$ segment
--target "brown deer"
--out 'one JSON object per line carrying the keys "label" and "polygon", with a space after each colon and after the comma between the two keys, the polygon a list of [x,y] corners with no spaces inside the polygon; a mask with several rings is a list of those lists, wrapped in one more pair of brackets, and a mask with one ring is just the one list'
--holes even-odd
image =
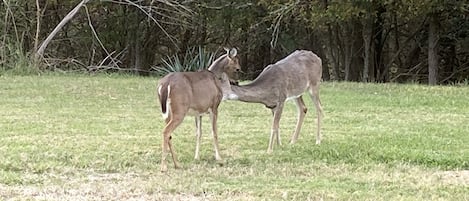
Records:
{"label": "brown deer", "polygon": [[319,94],[319,89],[322,73],[322,64],[321,60],[317,55],[310,51],[301,50],[297,50],[285,58],[271,65],[268,65],[255,80],[248,84],[239,86],[231,85],[231,91],[228,90],[229,94],[224,95],[231,100],[239,100],[245,102],[261,103],[272,110],[273,116],[273,120],[268,149],[267,151],[271,153],[273,149],[273,142],[275,137],[278,145],[280,145],[279,124],[285,101],[291,99],[295,101],[298,113],[298,117],[295,130],[291,139],[291,144],[297,141],[304,119],[307,109],[303,100],[302,95],[305,91],[308,91],[315,105],[317,114],[317,127],[316,144],[321,144],[321,138],[320,132],[321,126],[321,117],[323,114]]}
{"label": "brown deer", "polygon": [[213,62],[210,67],[206,70],[198,72],[177,72],[168,74],[160,80],[157,88],[158,92],[158,97],[161,105],[161,109],[166,125],[163,130],[161,169],[163,172],[167,170],[166,158],[169,149],[171,153],[175,168],[179,167],[175,153],[171,143],[171,134],[182,122],[186,115],[191,115],[195,116],[196,128],[196,140],[195,159],[199,159],[199,150],[201,134],[201,118],[204,113],[209,113],[211,121],[212,127],[213,142],[215,151],[215,160],[221,161],[218,145],[217,121],[218,107],[223,98],[223,89],[229,89],[230,77],[235,77],[236,72],[240,72],[240,66],[238,61],[236,49],[233,48]]}

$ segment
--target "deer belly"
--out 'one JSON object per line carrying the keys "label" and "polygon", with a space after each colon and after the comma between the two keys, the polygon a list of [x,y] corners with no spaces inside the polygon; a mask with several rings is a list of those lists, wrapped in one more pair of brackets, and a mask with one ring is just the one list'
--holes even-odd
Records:
{"label": "deer belly", "polygon": [[203,112],[196,110],[195,110],[191,108],[191,109],[188,110],[187,115],[192,116],[199,116],[203,114],[207,114],[209,112],[207,111],[201,111]]}
{"label": "deer belly", "polygon": [[309,87],[309,82],[305,82],[303,83],[298,83],[295,85],[290,86],[287,93],[287,99],[285,100],[292,100],[300,97]]}
{"label": "deer belly", "polygon": [[286,101],[292,100],[297,98],[301,96],[303,94],[299,94],[301,95],[291,96],[287,97]]}

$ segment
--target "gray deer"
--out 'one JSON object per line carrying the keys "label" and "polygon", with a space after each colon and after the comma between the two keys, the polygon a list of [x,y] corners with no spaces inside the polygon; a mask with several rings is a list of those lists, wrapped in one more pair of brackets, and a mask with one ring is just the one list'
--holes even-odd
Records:
{"label": "gray deer", "polygon": [[319,87],[322,75],[322,64],[321,60],[317,55],[310,51],[302,50],[298,50],[272,65],[268,65],[255,80],[248,84],[239,86],[235,85],[231,85],[231,91],[225,96],[230,100],[237,100],[245,102],[261,103],[272,110],[273,116],[273,120],[268,149],[268,153],[272,153],[274,137],[277,143],[281,145],[279,133],[279,123],[286,100],[293,99],[297,105],[298,117],[296,127],[291,139],[291,144],[297,141],[304,119],[307,109],[303,100],[302,95],[305,91],[309,92],[315,106],[317,114],[317,127],[316,144],[321,144],[321,118],[323,114],[319,94]]}

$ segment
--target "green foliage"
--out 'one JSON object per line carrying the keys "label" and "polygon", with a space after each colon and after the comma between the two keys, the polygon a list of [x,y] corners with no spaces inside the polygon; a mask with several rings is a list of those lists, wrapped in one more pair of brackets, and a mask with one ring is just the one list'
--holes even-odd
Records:
{"label": "green foliage", "polygon": [[[192,58],[184,58],[187,47],[201,46],[211,51],[224,46],[237,47],[240,51],[240,61],[246,73],[245,79],[253,79],[267,65],[277,61],[296,49],[307,49],[313,51],[322,58],[325,78],[345,79],[344,74],[354,76],[353,80],[364,80],[380,82],[388,82],[394,80],[401,82],[425,80],[428,40],[428,17],[432,15],[439,20],[439,41],[438,46],[440,61],[439,79],[443,84],[463,81],[468,75],[468,42],[469,19],[467,14],[469,7],[468,1],[416,0],[339,0],[317,1],[293,0],[259,0],[255,1],[243,0],[236,1],[218,0],[184,1],[160,1],[144,0],[140,1],[91,1],[61,29],[46,50],[45,62],[49,68],[70,71],[96,66],[112,66],[120,69],[140,72],[144,75],[151,73],[151,65],[163,64],[156,69],[161,75],[175,71],[197,70],[202,67],[190,67],[186,65]],[[5,0],[0,4],[0,42],[0,63],[3,69],[15,69],[20,73],[35,69],[19,69],[28,66],[22,61],[13,61],[24,56],[12,56],[8,46],[9,41],[15,41],[14,49],[22,51],[22,55],[26,56],[34,53],[34,46],[40,44],[78,2],[69,0],[65,1],[38,1],[41,13],[37,16],[36,2]],[[371,63],[364,67],[364,60]],[[36,30],[40,31],[36,39]],[[39,20],[41,27],[36,27]],[[369,75],[365,76],[365,68]],[[363,79],[357,78],[363,75]]]}
{"label": "green foliage", "polygon": [[23,49],[19,43],[9,43],[3,47],[2,56],[0,59],[0,74],[23,75],[36,75],[40,73],[39,67],[34,63],[31,55],[25,51]]}
{"label": "green foliage", "polygon": [[178,53],[172,56],[167,56],[167,59],[163,59],[163,65],[153,69],[160,75],[165,75],[171,72],[180,72],[195,71],[199,71],[205,69],[207,69],[214,59],[215,53],[211,52],[208,52],[200,46],[198,47],[189,48],[184,54],[181,59]]}

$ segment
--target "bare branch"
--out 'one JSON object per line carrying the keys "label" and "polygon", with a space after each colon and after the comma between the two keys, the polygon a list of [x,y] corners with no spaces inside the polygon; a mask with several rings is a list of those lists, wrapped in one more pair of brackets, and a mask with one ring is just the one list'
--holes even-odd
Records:
{"label": "bare branch", "polygon": [[75,8],[68,13],[56,27],[43,42],[36,52],[36,59],[41,58],[43,58],[44,53],[45,49],[50,42],[61,29],[66,24],[70,21],[79,10],[80,8],[91,0],[82,0]]}
{"label": "bare branch", "polygon": [[109,52],[105,47],[98,36],[96,31],[93,26],[91,20],[88,10],[88,9],[85,5],[85,10],[87,15],[88,23],[93,34],[93,35],[96,39],[100,45],[101,47],[105,52],[108,56],[105,58],[110,58],[113,64],[118,67],[118,65],[114,58],[113,58]]}
{"label": "bare branch", "polygon": [[[179,48],[175,40],[177,39],[170,35],[164,28],[161,23],[167,24],[171,24],[175,25],[175,23],[168,22],[164,22],[157,20],[153,17],[152,13],[156,13],[157,15],[165,17],[165,18],[181,22],[182,24],[189,25],[189,24],[175,17],[173,17],[170,15],[189,16],[194,12],[176,1],[160,0],[152,0],[149,6],[138,5],[141,1],[120,0],[122,1],[110,0],[103,0],[101,1],[133,6],[137,8],[141,11],[152,21],[157,25],[159,29],[163,31],[163,33],[167,36],[177,49]],[[174,11],[168,10],[170,9],[160,8],[152,6],[156,2],[162,3],[171,7],[175,10]],[[163,10],[161,11],[169,12],[171,15],[164,14],[163,12],[159,12],[158,10]]]}
{"label": "bare branch", "polygon": [[467,62],[465,63],[461,65],[460,64],[460,69],[457,70],[452,72],[451,75],[450,75],[441,81],[441,83],[443,83],[447,81],[452,78],[459,73],[469,70],[469,66],[467,66],[469,63],[469,62]]}
{"label": "bare branch", "polygon": [[288,4],[272,12],[271,15],[275,15],[274,20],[273,18],[273,23],[271,27],[273,29],[270,42],[271,48],[275,48],[278,38],[280,31],[280,27],[283,17],[288,14],[291,13],[294,8],[298,5],[299,1],[297,1],[290,4]]}
{"label": "bare branch", "polygon": [[[5,0],[2,1],[4,2],[6,9],[5,20],[5,24],[7,24],[8,16],[9,16],[8,13],[12,14],[11,15],[13,25],[14,31],[15,29],[15,34],[17,42],[20,43],[20,38],[16,23],[15,17],[12,10],[11,9],[9,4],[10,3]],[[5,25],[5,27],[5,31],[7,28]],[[6,31],[5,32],[5,38],[6,36]]]}

